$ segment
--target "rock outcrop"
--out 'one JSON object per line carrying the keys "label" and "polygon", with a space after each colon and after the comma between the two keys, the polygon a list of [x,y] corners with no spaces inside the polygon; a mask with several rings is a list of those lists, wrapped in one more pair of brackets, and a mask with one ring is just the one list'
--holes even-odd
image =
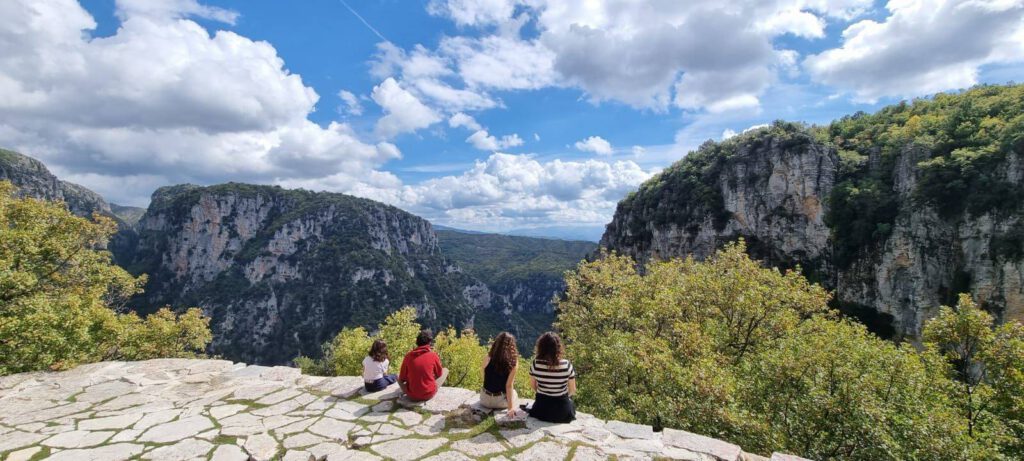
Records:
{"label": "rock outcrop", "polygon": [[82,186],[61,180],[51,173],[43,163],[33,158],[10,150],[0,149],[0,181],[9,181],[18,188],[17,195],[25,197],[33,197],[46,200],[64,202],[70,211],[79,216],[89,216],[96,212],[106,216],[114,217],[109,204],[98,194]]}
{"label": "rock outcrop", "polygon": [[[523,416],[515,429],[503,415],[493,417],[478,405],[477,392],[444,386],[434,399],[411,410],[398,404],[397,386],[369,394],[362,389],[362,377],[306,377],[294,368],[253,366],[221,360],[160,359],[141,362],[108,362],[85,365],[60,373],[37,372],[0,377],[0,460],[98,461],[208,459],[216,461],[238,460],[432,460],[550,460],[659,459],[713,461],[767,460],[727,442],[671,428],[657,433],[651,427],[615,421],[605,421],[581,412],[573,423],[554,425]],[[798,460],[777,453],[771,460]],[[475,418],[459,417],[470,412]]]}
{"label": "rock outcrop", "polygon": [[133,273],[150,275],[145,293],[136,300],[135,307],[145,312],[168,304],[174,307],[201,306],[212,319],[213,351],[231,359],[267,364],[282,364],[301,354],[317,356],[321,344],[331,339],[343,326],[360,325],[374,328],[386,315],[408,304],[417,308],[421,322],[429,326],[471,326],[473,308],[462,298],[463,275],[452,270],[442,255],[430,222],[388,205],[341,194],[286,190],[278,187],[228,184],[208,187],[186,185],[161,188],[154,193],[152,203],[137,225],[138,243],[132,254],[118,256]]}
{"label": "rock outcrop", "polygon": [[[837,307],[862,319],[879,334],[918,339],[924,321],[936,314],[939,305],[953,303],[958,292],[968,291],[1002,319],[1024,320],[1024,224],[1019,203],[983,213],[945,213],[918,198],[916,183],[922,173],[920,165],[930,154],[911,143],[883,160],[881,154],[863,159],[870,168],[891,177],[891,189],[880,193],[891,198],[894,208],[891,222],[878,224],[877,237],[838,254],[845,243],[835,230],[854,225],[836,217],[828,221],[833,194],[841,178],[841,157],[834,146],[817,140],[809,128],[779,123],[720,143],[709,143],[655,177],[621,202],[600,243],[603,247],[635,257],[639,261],[689,256],[703,259],[728,242],[744,238],[752,255],[776,267],[791,268],[800,265],[807,276],[834,291]],[[1020,151],[1013,150],[995,168],[997,179],[1019,190],[1024,184],[1024,165]]]}

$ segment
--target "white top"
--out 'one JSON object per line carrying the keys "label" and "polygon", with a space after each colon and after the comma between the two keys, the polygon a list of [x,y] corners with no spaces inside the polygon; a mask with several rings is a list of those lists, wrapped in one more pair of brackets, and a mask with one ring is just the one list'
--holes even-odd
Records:
{"label": "white top", "polygon": [[371,356],[366,356],[363,361],[363,376],[364,382],[372,382],[384,377],[388,370],[389,366],[389,361],[387,358],[382,362],[376,362]]}

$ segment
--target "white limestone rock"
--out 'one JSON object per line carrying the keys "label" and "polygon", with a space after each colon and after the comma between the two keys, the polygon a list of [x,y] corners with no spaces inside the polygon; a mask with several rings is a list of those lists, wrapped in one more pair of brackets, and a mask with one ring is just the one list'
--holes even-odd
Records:
{"label": "white limestone rock", "polygon": [[210,461],[248,461],[249,457],[242,448],[236,445],[219,445],[214,451]]}
{"label": "white limestone rock", "polygon": [[398,461],[411,461],[420,458],[442,446],[449,441],[443,438],[420,439],[404,438],[373,445],[369,448],[384,457]]}
{"label": "white limestone rock", "polygon": [[552,441],[543,441],[535,444],[526,450],[512,457],[516,461],[539,461],[558,460],[565,459],[568,455],[569,447]]}
{"label": "white limestone rock", "polygon": [[248,437],[243,444],[243,448],[249,454],[252,461],[270,461],[276,454],[279,447],[277,441],[272,437],[265,433],[253,435]]}
{"label": "white limestone rock", "polygon": [[665,445],[685,449],[694,452],[706,454],[713,457],[717,460],[726,461],[738,461],[743,450],[739,446],[716,439],[680,430],[666,428],[662,434],[662,439]]}
{"label": "white limestone rock", "polygon": [[142,453],[144,446],[139,444],[119,443],[94,448],[82,449],[70,449],[51,454],[46,461],[102,461],[123,460],[130,459]]}
{"label": "white limestone rock", "polygon": [[114,435],[114,431],[86,431],[77,430],[73,431],[65,432],[53,436],[41,442],[42,445],[60,448],[83,448],[96,446],[102,444]]}
{"label": "white limestone rock", "polygon": [[198,458],[204,458],[215,446],[208,441],[196,439],[186,439],[171,445],[159,447],[143,455],[143,459],[158,461],[171,461],[190,460]]}
{"label": "white limestone rock", "polygon": [[177,441],[185,438],[192,437],[215,426],[207,417],[201,416],[193,416],[155,426],[147,430],[138,440],[142,442],[147,442],[164,443]]}

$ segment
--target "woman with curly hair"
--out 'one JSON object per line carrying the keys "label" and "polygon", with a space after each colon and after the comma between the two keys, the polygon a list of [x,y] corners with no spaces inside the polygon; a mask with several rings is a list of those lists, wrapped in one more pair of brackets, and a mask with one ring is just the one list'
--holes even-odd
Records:
{"label": "woman with curly hair", "polygon": [[378,339],[373,342],[368,355],[363,361],[363,376],[365,389],[369,392],[375,392],[385,388],[397,381],[397,375],[388,373],[390,363],[389,359],[389,355],[386,342],[382,339]]}
{"label": "woman with curly hair", "polygon": [[513,388],[518,362],[518,353],[515,338],[509,332],[501,332],[494,339],[487,356],[483,362],[484,383],[480,396],[480,404],[486,408],[499,409],[507,409],[510,418],[515,415],[515,403],[518,396]]}
{"label": "woman with curly hair", "polygon": [[576,393],[576,373],[571,363],[563,358],[564,350],[560,337],[555,332],[547,332],[538,338],[533,362],[530,369],[531,385],[537,394],[532,408],[525,408],[532,417],[544,421],[556,423],[567,423],[575,420],[575,409],[571,396]]}

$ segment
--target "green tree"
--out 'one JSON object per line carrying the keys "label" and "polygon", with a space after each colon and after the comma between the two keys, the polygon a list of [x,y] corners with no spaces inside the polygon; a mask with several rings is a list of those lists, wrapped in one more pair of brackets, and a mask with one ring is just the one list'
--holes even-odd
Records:
{"label": "green tree", "polygon": [[405,355],[415,347],[417,337],[422,328],[416,321],[417,314],[414,307],[406,307],[389,315],[379,327],[378,337],[386,341],[392,360],[392,366],[395,374],[400,370]]}
{"label": "green tree", "polygon": [[476,390],[483,387],[482,364],[488,352],[487,348],[481,345],[479,339],[473,330],[463,330],[459,336],[452,326],[438,333],[435,339],[435,349],[441,359],[442,364],[449,369],[449,374],[445,384],[450,386],[466,388]]}
{"label": "green tree", "polygon": [[768,452],[774,450],[793,452],[818,460],[913,460],[988,459],[987,452],[978,452],[968,437],[965,421],[956,414],[946,392],[948,382],[941,358],[932,353],[920,354],[910,346],[899,346],[871,335],[862,324],[816,317],[803,323],[791,334],[746,360],[738,370],[744,377],[739,394],[745,412],[753,415],[740,437],[746,449]]}
{"label": "green tree", "polygon": [[923,335],[926,344],[943,355],[950,365],[952,396],[967,423],[969,434],[981,443],[991,440],[1002,447],[1006,453],[1018,456],[1024,454],[1024,444],[1021,440],[1024,427],[1024,362],[1024,326],[1014,320],[995,327],[992,316],[978,307],[969,294],[961,294],[956,307],[942,306],[939,315],[925,324]]}
{"label": "green tree", "polygon": [[613,254],[582,264],[567,276],[567,292],[558,307],[558,324],[568,345],[568,354],[579,372],[579,406],[600,416],[687,430],[723,438],[760,452],[785,451],[823,460],[899,460],[998,459],[999,454],[983,441],[972,439],[948,394],[947,364],[936,354],[898,346],[869,334],[863,326],[841,319],[826,307],[830,294],[793,271],[784,273],[763,266],[747,257],[743,241],[728,245],[703,263],[689,259],[652,262],[640,270],[630,258]]}
{"label": "green tree", "polygon": [[14,196],[14,188],[8,183],[0,181],[0,374],[46,369],[65,369],[84,362],[109,359],[141,359],[165,356],[193,356],[202,352],[211,338],[207,322],[197,310],[191,310],[178,317],[169,311],[163,311],[151,318],[141,319],[134,314],[118,314],[113,308],[122,308],[131,296],[140,292],[146,278],[134,278],[122,269],[112,264],[109,252],[101,250],[117,227],[110,219],[97,215],[91,220],[75,216],[62,204]]}

